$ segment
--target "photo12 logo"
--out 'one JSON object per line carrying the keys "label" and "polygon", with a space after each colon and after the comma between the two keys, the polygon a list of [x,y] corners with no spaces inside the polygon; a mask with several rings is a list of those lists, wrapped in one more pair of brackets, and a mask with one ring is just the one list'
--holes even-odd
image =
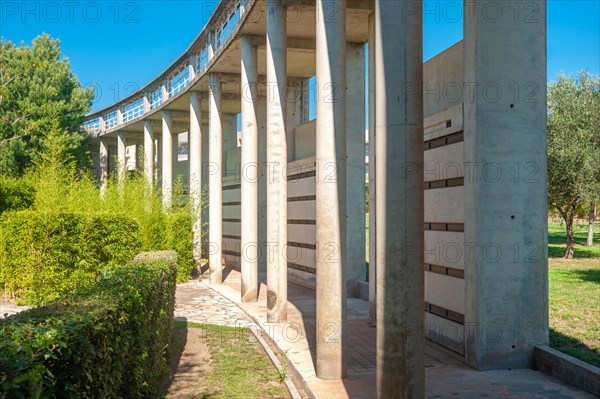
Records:
{"label": "photo12 logo", "polygon": [[3,24],[10,23],[22,23],[26,24],[37,23],[97,23],[102,22],[130,24],[138,23],[140,9],[139,2],[126,1],[122,2],[116,1],[85,2],[71,1],[56,2],[52,1],[2,1],[0,5],[0,19]]}

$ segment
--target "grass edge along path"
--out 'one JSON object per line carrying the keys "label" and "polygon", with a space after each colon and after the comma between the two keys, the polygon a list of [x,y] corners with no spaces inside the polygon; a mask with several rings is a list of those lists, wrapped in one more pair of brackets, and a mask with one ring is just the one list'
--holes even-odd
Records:
{"label": "grass edge along path", "polygon": [[[208,346],[210,360],[205,372],[198,380],[193,382],[200,391],[191,396],[185,396],[185,398],[211,399],[228,398],[290,398],[290,394],[284,382],[284,378],[273,364],[256,338],[248,328],[230,327],[181,321],[174,321],[174,332],[184,330],[188,339],[194,336]],[[180,397],[176,395],[166,395],[170,399],[179,399]],[[174,343],[175,347],[178,351],[185,350],[181,346]],[[189,334],[192,329],[195,333],[200,329],[200,334]],[[184,345],[193,344],[188,341]],[[178,356],[173,359],[178,362]]]}

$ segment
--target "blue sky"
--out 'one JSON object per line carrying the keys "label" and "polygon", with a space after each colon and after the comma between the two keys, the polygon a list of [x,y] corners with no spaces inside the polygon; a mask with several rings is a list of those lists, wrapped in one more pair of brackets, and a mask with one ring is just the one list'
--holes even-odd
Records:
{"label": "blue sky", "polygon": [[[217,0],[179,1],[147,0],[143,1],[4,1],[0,2],[0,35],[16,43],[30,44],[32,39],[43,32],[60,39],[63,54],[69,58],[73,70],[84,85],[96,84],[100,89],[93,106],[94,110],[104,107],[144,85],[158,75],[174,60],[185,51],[203,27],[217,4]],[[548,50],[548,79],[554,80],[559,70],[570,74],[586,68],[595,73],[600,73],[600,0],[548,0],[547,12]],[[425,1],[424,32],[424,59],[430,58],[462,38],[462,0]]]}

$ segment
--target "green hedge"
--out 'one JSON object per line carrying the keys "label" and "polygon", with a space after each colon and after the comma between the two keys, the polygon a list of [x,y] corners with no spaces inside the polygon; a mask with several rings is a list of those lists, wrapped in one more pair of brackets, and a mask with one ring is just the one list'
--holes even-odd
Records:
{"label": "green hedge", "polygon": [[0,398],[150,398],[158,396],[161,381],[167,368],[167,350],[171,335],[176,279],[176,255],[171,251],[159,254],[155,259],[141,259],[142,264],[135,264],[111,271],[97,283],[76,295],[52,302],[46,306],[33,309],[0,321]]}
{"label": "green hedge", "polygon": [[70,214],[66,213],[50,214],[27,210],[18,212],[7,212],[0,221],[0,250],[2,266],[0,270],[0,288],[5,295],[29,304],[40,304],[57,298],[93,283],[101,273],[129,262],[141,248],[137,223],[125,216]]}
{"label": "green hedge", "polygon": [[12,180],[0,178],[0,216],[5,212],[12,210],[20,210],[28,208],[32,206],[35,200],[35,191],[33,187],[20,180]]}

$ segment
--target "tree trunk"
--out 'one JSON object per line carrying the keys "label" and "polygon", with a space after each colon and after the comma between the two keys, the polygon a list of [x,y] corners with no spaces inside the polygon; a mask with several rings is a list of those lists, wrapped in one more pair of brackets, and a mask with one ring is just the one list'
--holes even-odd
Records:
{"label": "tree trunk", "polygon": [[596,204],[595,200],[592,200],[590,207],[589,220],[588,231],[588,235],[587,239],[586,246],[593,246],[593,230],[595,221],[596,211]]}
{"label": "tree trunk", "polygon": [[573,242],[573,223],[575,212],[571,212],[565,219],[566,225],[566,233],[567,245],[565,254],[564,259],[572,259],[574,251],[573,248],[574,247]]}

